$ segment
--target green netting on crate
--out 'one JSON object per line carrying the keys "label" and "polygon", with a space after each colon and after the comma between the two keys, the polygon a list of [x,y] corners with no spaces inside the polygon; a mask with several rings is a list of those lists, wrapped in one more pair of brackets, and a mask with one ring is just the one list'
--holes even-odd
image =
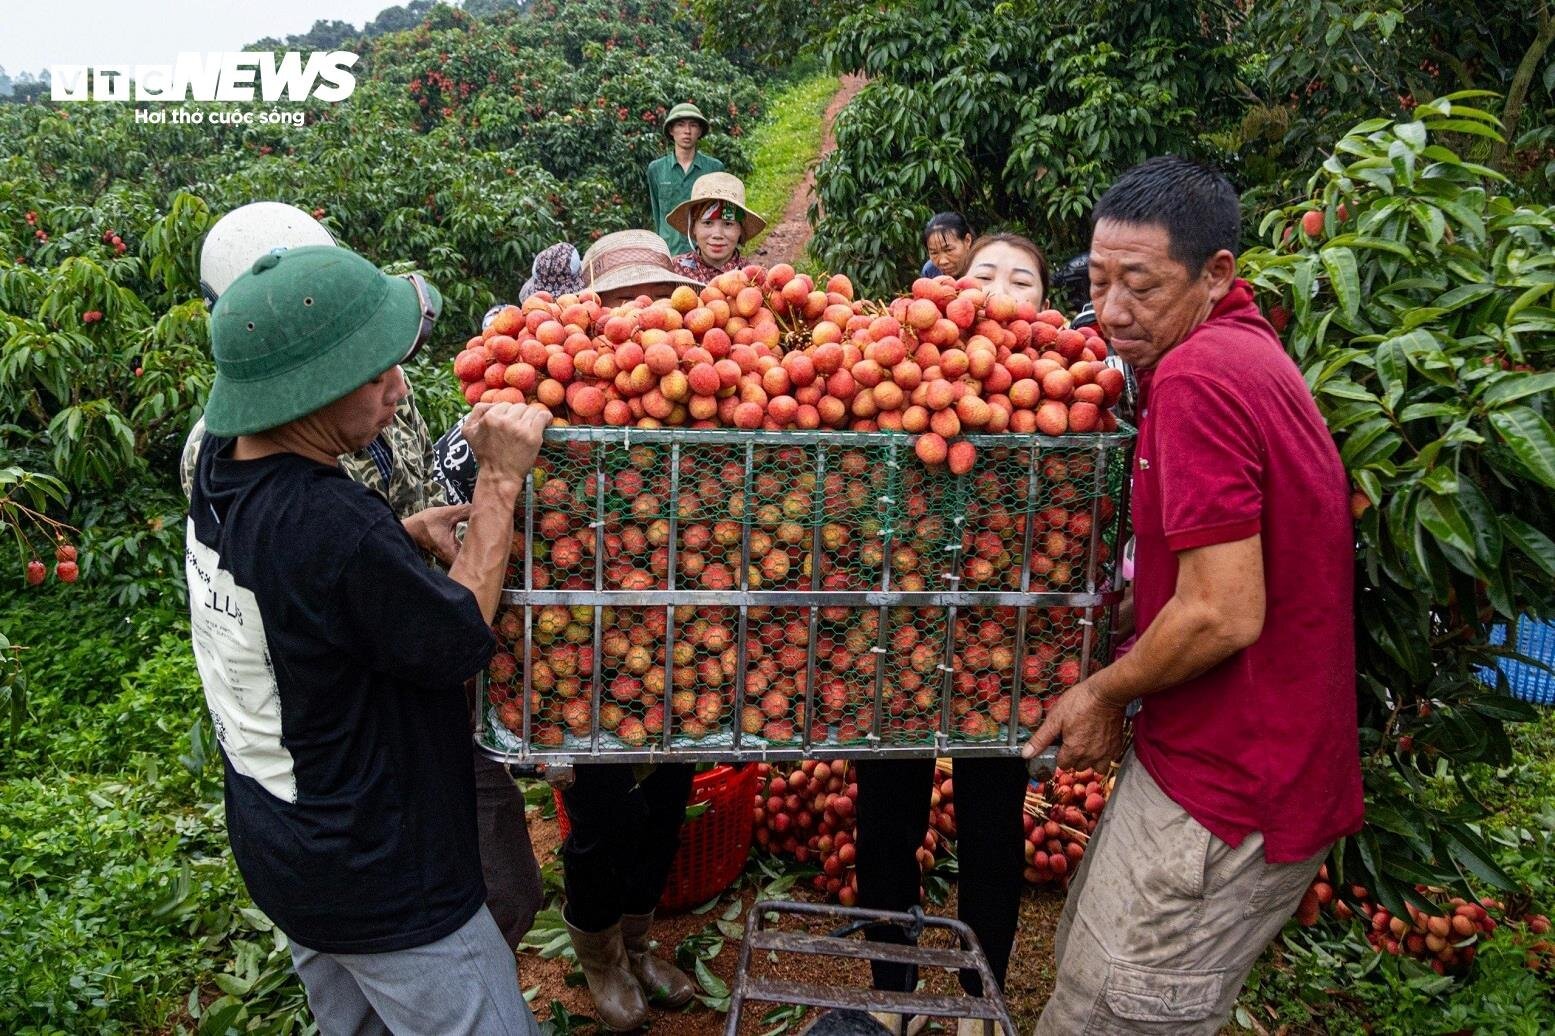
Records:
{"label": "green netting on crate", "polygon": [[963,476],[918,461],[908,436],[893,433],[765,432],[568,428],[550,430],[528,490],[497,630],[505,645],[487,675],[482,747],[511,758],[717,756],[1011,751],[1040,720],[1043,704],[1105,661],[1125,513],[1130,431],[1055,438],[1020,435],[977,436],[977,463]]}

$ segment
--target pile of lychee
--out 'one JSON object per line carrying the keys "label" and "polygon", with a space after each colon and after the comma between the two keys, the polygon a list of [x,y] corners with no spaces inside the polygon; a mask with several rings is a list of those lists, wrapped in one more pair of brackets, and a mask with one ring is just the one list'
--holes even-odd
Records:
{"label": "pile of lychee", "polygon": [[538,293],[519,307],[506,307],[455,359],[454,370],[469,401],[541,402],[565,423],[647,427],[893,430],[916,434],[915,449],[925,464],[949,464],[957,474],[972,470],[976,450],[959,435],[1010,431],[1054,435],[1112,430],[1117,422],[1110,410],[1123,391],[1123,374],[1103,363],[1109,349],[1094,328],[1071,329],[1062,315],[947,277],[917,279],[910,294],[885,304],[855,299],[847,277],[831,276],[823,289],[785,263],[767,270],[755,265],[721,275],[701,290],[681,285],[666,298],[643,296],[610,310],[591,291],[554,298]]}
{"label": "pile of lychee", "polygon": [[[857,903],[856,854],[857,783],[849,762],[807,760],[790,768],[759,763],[760,782],[753,807],[754,843],[761,851],[820,868],[811,880],[814,890],[848,907]],[[1025,880],[1033,886],[1055,884],[1064,888],[1082,857],[1111,783],[1102,775],[1090,770],[1058,771],[1046,785],[1028,790],[1025,804]],[[921,873],[926,874],[956,838],[953,769],[951,761],[943,758],[936,763],[928,827],[916,853]]]}
{"label": "pile of lychee", "polygon": [[[1474,961],[1480,943],[1509,921],[1522,922],[1535,937],[1549,934],[1551,925],[1548,916],[1529,912],[1519,917],[1507,916],[1504,903],[1487,896],[1474,902],[1425,885],[1415,885],[1415,892],[1435,908],[1426,910],[1414,902],[1406,901],[1404,915],[1396,915],[1374,899],[1368,888],[1358,884],[1350,885],[1348,898],[1339,896],[1325,863],[1299,904],[1294,918],[1303,926],[1315,926],[1324,912],[1344,922],[1359,914],[1365,920],[1365,938],[1374,949],[1391,954],[1413,957],[1429,964],[1438,974],[1461,973]],[[1541,939],[1530,946],[1529,967],[1542,968],[1555,966],[1555,946]]]}

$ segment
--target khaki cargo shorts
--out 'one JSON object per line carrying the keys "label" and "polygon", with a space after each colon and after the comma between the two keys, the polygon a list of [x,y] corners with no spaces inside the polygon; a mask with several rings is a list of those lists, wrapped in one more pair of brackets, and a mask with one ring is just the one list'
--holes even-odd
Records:
{"label": "khaki cargo shorts", "polygon": [[1071,888],[1056,931],[1056,988],[1035,1029],[1037,1036],[1082,1036],[1086,1034],[1215,1034],[1226,1020],[1254,962],[1290,918],[1327,852],[1300,863],[1271,865],[1264,861],[1262,835],[1254,833],[1235,849],[1213,835],[1164,794],[1130,750]]}

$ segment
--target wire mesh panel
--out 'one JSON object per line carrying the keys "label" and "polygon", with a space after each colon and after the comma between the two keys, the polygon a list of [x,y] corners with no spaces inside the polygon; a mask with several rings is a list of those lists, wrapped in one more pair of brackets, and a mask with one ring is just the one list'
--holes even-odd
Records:
{"label": "wire mesh panel", "polygon": [[962,476],[918,461],[908,436],[893,433],[569,428],[551,428],[526,490],[496,632],[503,644],[487,671],[479,747],[504,760],[727,758],[1008,753],[1023,743],[1052,699],[1105,662],[1124,529],[1131,430],[1054,438],[1012,434],[968,437],[978,451],[973,469]]}

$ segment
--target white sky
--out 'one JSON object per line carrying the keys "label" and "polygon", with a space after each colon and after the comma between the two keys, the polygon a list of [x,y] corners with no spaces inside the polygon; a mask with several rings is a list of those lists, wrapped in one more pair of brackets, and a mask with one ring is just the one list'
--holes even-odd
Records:
{"label": "white sky", "polygon": [[319,19],[348,21],[359,29],[385,8],[404,4],[402,0],[171,0],[0,0],[0,63],[13,78],[24,69],[37,75],[46,67],[58,64],[170,64],[177,53],[237,50],[256,39],[305,33]]}

